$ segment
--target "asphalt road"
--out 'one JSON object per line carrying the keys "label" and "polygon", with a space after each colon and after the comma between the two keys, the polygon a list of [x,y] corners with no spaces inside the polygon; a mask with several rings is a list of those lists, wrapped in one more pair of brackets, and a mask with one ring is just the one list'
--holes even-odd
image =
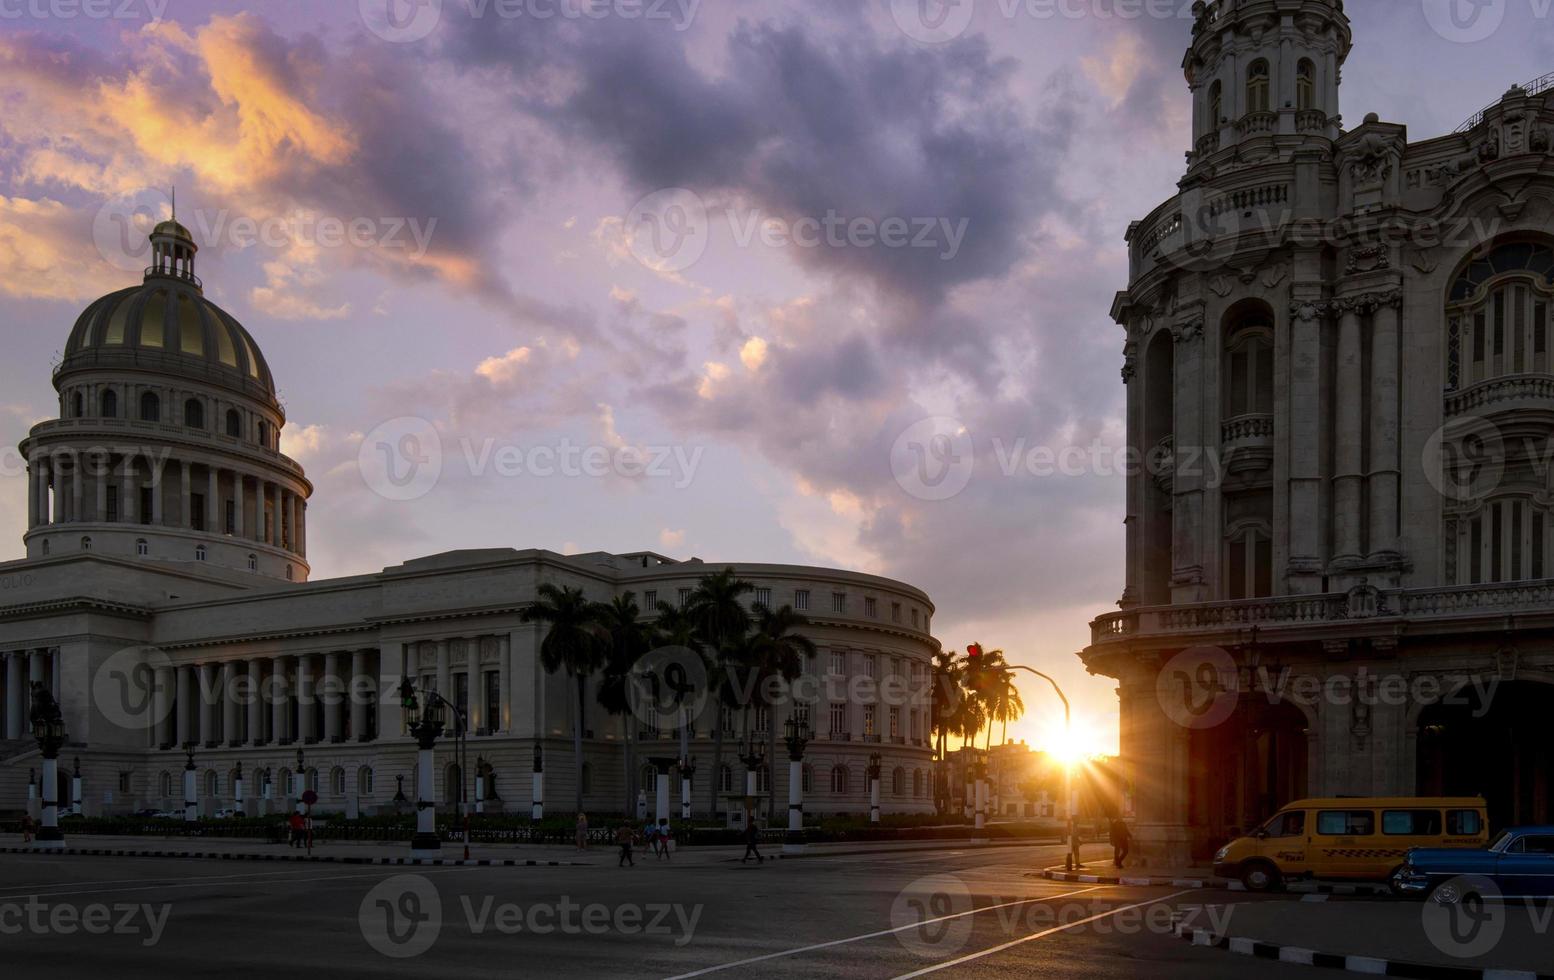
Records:
{"label": "asphalt road", "polygon": [[1058,856],[1045,848],[829,857],[746,865],[721,858],[663,864],[639,854],[637,868],[618,869],[611,857],[593,852],[586,868],[400,868],[338,865],[277,865],[181,859],[0,855],[0,952],[10,975],[65,977],[267,976],[312,970],[329,976],[594,977],[946,977],[1225,978],[1314,976],[1311,968],[1249,960],[1220,951],[1195,948],[1169,934],[1170,911],[1205,904],[1203,892],[1059,884],[1029,874]]}

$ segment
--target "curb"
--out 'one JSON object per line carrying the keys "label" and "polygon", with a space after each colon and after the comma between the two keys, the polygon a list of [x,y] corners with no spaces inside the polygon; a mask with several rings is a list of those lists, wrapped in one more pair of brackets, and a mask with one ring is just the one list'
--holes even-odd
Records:
{"label": "curb", "polygon": [[[1049,869],[1040,874],[1046,879],[1069,883],[1116,885],[1135,887],[1160,886],[1179,888],[1212,888],[1243,892],[1247,890],[1242,882],[1221,878],[1178,878],[1122,875],[1112,876],[1079,874]],[[1289,894],[1353,896],[1390,895],[1390,889],[1384,885],[1358,884],[1332,884],[1309,882],[1296,882],[1285,886]]]}
{"label": "curb", "polygon": [[23,847],[2,847],[0,853],[55,856],[142,857],[243,861],[319,863],[384,866],[500,867],[590,867],[585,863],[512,859],[431,859],[354,857],[327,855],[286,855],[219,852],[153,851],[91,848],[70,848],[46,850]]}
{"label": "curb", "polygon": [[1432,980],[1554,980],[1554,975],[1524,971],[1425,964],[1371,957],[1322,952],[1295,946],[1276,944],[1248,938],[1222,936],[1178,922],[1173,924],[1173,934],[1195,946],[1213,948],[1260,959],[1374,975],[1421,978]]}

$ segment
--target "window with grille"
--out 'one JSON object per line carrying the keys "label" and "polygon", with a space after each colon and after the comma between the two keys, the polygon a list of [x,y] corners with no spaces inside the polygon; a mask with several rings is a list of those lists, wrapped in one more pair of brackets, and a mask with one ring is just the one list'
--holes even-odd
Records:
{"label": "window with grille", "polygon": [[658,599],[658,594],[656,590],[648,590],[644,592],[644,610],[651,613],[656,610]]}
{"label": "window with grille", "polygon": [[832,703],[829,710],[830,731],[832,735],[847,734],[846,703]]}
{"label": "window with grille", "polygon": [[1455,582],[1462,585],[1489,584],[1543,579],[1550,576],[1547,558],[1554,543],[1554,523],[1547,512],[1528,496],[1491,499],[1475,512],[1447,522],[1447,568],[1455,571]]}
{"label": "window with grille", "polygon": [[870,618],[878,618],[878,603],[876,598],[870,597],[866,597],[864,601],[865,615]]}
{"label": "window with grille", "polygon": [[754,593],[754,603],[765,607],[770,608],[772,603],[772,593],[770,588],[757,588]]}
{"label": "window with grille", "polygon": [[834,614],[845,614],[847,610],[847,597],[845,593],[839,592],[832,592],[832,610]]}
{"label": "window with grille", "polygon": [[809,609],[809,600],[810,594],[808,590],[796,590],[794,594],[794,608],[801,611]]}
{"label": "window with grille", "polygon": [[847,674],[847,656],[845,652],[841,651],[832,651],[830,657],[830,663],[831,667],[830,671],[833,675],[844,676]]}

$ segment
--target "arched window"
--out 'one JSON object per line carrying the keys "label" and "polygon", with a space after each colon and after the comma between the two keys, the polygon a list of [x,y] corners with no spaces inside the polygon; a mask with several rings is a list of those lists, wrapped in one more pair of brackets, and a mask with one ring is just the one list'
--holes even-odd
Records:
{"label": "arched window", "polygon": [[317,792],[319,787],[318,772],[316,768],[310,768],[306,770],[305,788]]}
{"label": "arched window", "polygon": [[1463,390],[1482,382],[1509,375],[1554,373],[1550,352],[1554,345],[1554,328],[1551,324],[1554,301],[1554,251],[1544,244],[1514,243],[1499,246],[1486,257],[1471,261],[1455,282],[1448,301],[1447,390]]}
{"label": "arched window", "polygon": [[892,795],[899,797],[905,794],[905,775],[903,767],[896,767],[892,770],[891,783],[891,791]]}
{"label": "arched window", "polygon": [[1225,354],[1224,417],[1226,421],[1245,415],[1269,415],[1273,414],[1274,371],[1273,332],[1260,316],[1252,316],[1241,323],[1228,335]]}
{"label": "arched window", "polygon": [[136,544],[136,552],[137,556],[144,557],[149,555],[149,545],[147,539],[137,539]]}
{"label": "arched window", "polygon": [[204,784],[204,795],[208,797],[215,797],[219,795],[219,778],[217,773],[213,770],[209,770],[205,773]]}
{"label": "arched window", "polygon": [[1232,526],[1226,540],[1226,570],[1227,598],[1232,600],[1269,597],[1273,594],[1272,575],[1271,534],[1266,524],[1249,521]]}
{"label": "arched window", "polygon": [[1249,66],[1247,76],[1247,112],[1267,112],[1270,107],[1270,69],[1267,60],[1258,59]]}
{"label": "arched window", "polygon": [[922,769],[914,769],[913,774],[913,787],[912,794],[914,798],[921,798],[923,795],[923,787],[924,781]]}
{"label": "arched window", "polygon": [[358,770],[357,789],[358,795],[362,797],[371,797],[374,792],[374,770],[370,767],[363,767]]}
{"label": "arched window", "polygon": [[806,795],[814,793],[814,777],[813,768],[808,765],[804,765],[801,770],[801,791]]}
{"label": "arched window", "polygon": [[1216,80],[1211,86],[1209,92],[1209,105],[1208,132],[1217,132],[1224,120],[1223,85],[1221,81]]}
{"label": "arched window", "polygon": [[83,536],[80,541],[80,549],[84,552],[90,552],[92,549],[92,539],[88,536]]}
{"label": "arched window", "polygon": [[1549,554],[1554,542],[1554,521],[1546,508],[1538,502],[1541,488],[1529,487],[1525,490],[1493,498],[1468,511],[1448,514],[1446,525],[1447,570],[1448,582],[1469,585],[1537,580],[1550,577]]}
{"label": "arched window", "polygon": [[162,771],[158,776],[159,797],[167,798],[172,796],[172,777],[170,772],[166,771]]}
{"label": "arched window", "polygon": [[296,795],[293,775],[288,768],[283,768],[277,772],[277,781],[278,793],[283,797]]}
{"label": "arched window", "polygon": [[830,793],[839,795],[849,793],[849,772],[845,766],[836,766],[831,769],[830,782]]}
{"label": "arched window", "polygon": [[195,550],[195,560],[198,562],[205,562],[209,556],[206,547],[203,545],[198,545]]}
{"label": "arched window", "polygon": [[204,405],[199,399],[191,398],[184,403],[184,422],[187,427],[197,429],[205,429]]}
{"label": "arched window", "polygon": [[78,392],[73,395],[73,411],[74,417],[79,418],[84,417],[84,398],[82,394]]}
{"label": "arched window", "polygon": [[101,407],[101,416],[105,418],[118,418],[118,398],[116,393],[113,389],[108,389],[103,392],[100,399]]}
{"label": "arched window", "polygon": [[267,422],[259,421],[257,428],[257,441],[262,446],[268,448],[270,440],[269,435],[270,428]]}
{"label": "arched window", "polygon": [[140,401],[140,420],[146,422],[160,422],[160,399],[155,393],[149,391],[142,394]]}
{"label": "arched window", "polygon": [[226,433],[229,437],[236,438],[241,438],[242,430],[242,422],[240,414],[234,409],[229,409],[226,414]]}
{"label": "arched window", "polygon": [[345,795],[346,789],[346,775],[343,768],[337,767],[331,771],[330,790],[332,795],[339,797]]}
{"label": "arched window", "polygon": [[1296,109],[1301,110],[1307,110],[1315,108],[1315,65],[1308,59],[1302,59],[1297,66],[1296,79]]}

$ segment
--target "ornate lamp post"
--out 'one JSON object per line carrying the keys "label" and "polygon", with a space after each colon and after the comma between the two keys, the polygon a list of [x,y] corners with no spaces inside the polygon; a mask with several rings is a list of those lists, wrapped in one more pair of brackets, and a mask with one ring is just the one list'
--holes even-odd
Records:
{"label": "ornate lamp post", "polygon": [[184,819],[186,823],[196,822],[198,818],[198,805],[196,779],[196,768],[194,758],[196,743],[192,740],[184,743],[183,747],[186,752],[186,763],[183,779],[184,811]]}
{"label": "ornate lamp post", "polygon": [[33,734],[37,741],[42,758],[42,825],[33,844],[36,848],[50,850],[64,849],[64,837],[58,825],[58,752],[67,739],[60,706],[42,683],[34,682],[33,687],[33,700],[31,714]]}
{"label": "ornate lamp post", "polygon": [[79,757],[74,757],[73,762],[71,789],[71,813],[78,816],[83,815],[83,780],[81,772]]}
{"label": "ornate lamp post", "polygon": [[246,817],[245,808],[245,796],[244,777],[240,760],[236,765],[233,777],[234,809],[234,817],[241,818]]}
{"label": "ornate lamp post", "polygon": [[739,757],[746,769],[746,821],[747,827],[754,819],[755,800],[758,796],[758,773],[765,760],[765,746],[756,742],[753,731],[748,737],[744,751]]}
{"label": "ornate lamp post", "polygon": [[424,714],[411,681],[407,678],[401,686],[402,708],[408,731],[418,744],[417,782],[416,793],[417,830],[411,844],[412,857],[436,858],[440,853],[440,840],[436,832],[435,819],[434,749],[436,741],[444,732],[441,702],[429,698]]}
{"label": "ornate lamp post", "polygon": [[881,792],[880,785],[882,766],[882,758],[879,752],[870,754],[867,772],[869,783],[870,805],[870,823],[879,823],[881,819]]}
{"label": "ornate lamp post", "polygon": [[307,788],[306,782],[305,759],[304,750],[299,747],[296,756],[296,766],[293,781],[293,795],[300,803],[301,799]]}
{"label": "ornate lamp post", "polygon": [[790,716],[785,725],[786,735],[785,740],[789,755],[789,781],[790,797],[787,834],[783,849],[784,853],[801,854],[805,849],[805,840],[803,826],[803,758],[811,733],[806,719]]}
{"label": "ornate lamp post", "polygon": [[476,814],[483,814],[485,810],[486,789],[485,772],[486,763],[483,756],[477,756],[477,763],[475,773],[475,794],[474,809]]}
{"label": "ornate lamp post", "polygon": [[682,756],[678,763],[678,768],[681,780],[681,819],[688,822],[692,816],[692,783],[696,769],[694,756]]}

